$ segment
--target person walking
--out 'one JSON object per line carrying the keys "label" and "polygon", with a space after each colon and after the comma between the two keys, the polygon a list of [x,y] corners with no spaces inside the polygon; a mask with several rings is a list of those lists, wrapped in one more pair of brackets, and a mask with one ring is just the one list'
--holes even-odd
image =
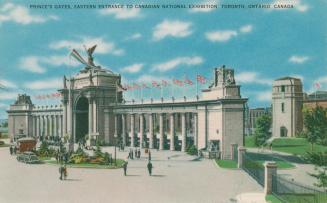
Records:
{"label": "person walking", "polygon": [[135,147],[134,152],[135,158],[138,158],[137,149]]}
{"label": "person walking", "polygon": [[68,175],[67,168],[65,164],[63,168],[64,179],[66,180]]}
{"label": "person walking", "polygon": [[59,179],[62,180],[63,179],[63,175],[64,171],[63,165],[62,164],[59,168],[59,172],[60,176]]}
{"label": "person walking", "polygon": [[149,149],[148,154],[148,159],[150,163],[151,160],[151,151]]}
{"label": "person walking", "polygon": [[10,155],[14,154],[13,153],[13,149],[11,145],[10,147]]}
{"label": "person walking", "polygon": [[124,176],[128,175],[127,174],[127,168],[128,162],[126,160],[124,164],[123,163]]}
{"label": "person walking", "polygon": [[151,162],[149,161],[147,165],[147,167],[149,175],[150,177],[152,174],[152,169],[153,167]]}
{"label": "person walking", "polygon": [[141,150],[139,148],[137,152],[138,154],[138,158],[141,158]]}

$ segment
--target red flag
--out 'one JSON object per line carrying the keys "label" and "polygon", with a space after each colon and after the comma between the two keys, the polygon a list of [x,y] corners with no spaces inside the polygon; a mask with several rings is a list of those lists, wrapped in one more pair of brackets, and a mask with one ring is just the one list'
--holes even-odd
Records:
{"label": "red flag", "polygon": [[201,84],[205,84],[206,82],[206,78],[204,76],[198,75],[197,76],[197,81],[201,83]]}
{"label": "red flag", "polygon": [[147,84],[143,83],[142,86],[142,88],[150,88]]}
{"label": "red flag", "polygon": [[314,83],[314,85],[316,89],[320,89],[321,86],[319,82],[315,82],[317,83]]}
{"label": "red flag", "polygon": [[160,86],[156,81],[152,81],[152,86],[155,87],[160,88]]}
{"label": "red flag", "polygon": [[162,80],[162,84],[161,82],[162,86],[167,86],[168,84],[169,83],[165,80]]}
{"label": "red flag", "polygon": [[189,80],[191,79],[186,78],[184,81],[186,84],[193,85],[193,81]]}
{"label": "red flag", "polygon": [[183,86],[183,81],[181,81],[177,79],[173,79],[173,83],[176,85],[181,86]]}
{"label": "red flag", "polygon": [[57,97],[57,94],[56,93],[52,93],[51,96],[52,97]]}
{"label": "red flag", "polygon": [[129,85],[127,85],[126,88],[128,90],[133,90],[133,87]]}
{"label": "red flag", "polygon": [[138,84],[134,83],[133,84],[133,89],[140,89],[140,86]]}

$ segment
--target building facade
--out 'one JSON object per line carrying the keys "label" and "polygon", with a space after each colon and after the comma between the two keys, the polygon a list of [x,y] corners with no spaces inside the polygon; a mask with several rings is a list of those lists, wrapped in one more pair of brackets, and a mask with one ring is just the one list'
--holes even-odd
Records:
{"label": "building facade", "polygon": [[121,91],[121,76],[98,66],[86,67],[73,77],[68,79],[64,76],[63,83],[63,88],[59,90],[62,96],[62,103],[56,106],[44,107],[35,107],[28,95],[19,95],[15,104],[11,105],[8,111],[9,134],[12,138],[18,134],[39,138],[51,136],[68,137],[71,143],[76,143],[86,139],[89,145],[94,144],[96,140],[113,145],[119,142],[127,146],[156,148],[162,150],[178,150],[185,151],[188,146],[195,145],[198,149],[211,150],[220,150],[223,159],[230,157],[232,144],[244,145],[244,119],[246,99],[241,97],[240,90],[234,79],[234,70],[224,66],[214,69],[214,82],[206,89],[202,90],[202,97],[189,98],[185,97],[181,100],[163,98],[159,101],[146,100],[126,102]]}
{"label": "building facade", "polygon": [[248,109],[246,113],[246,117],[245,126],[246,135],[253,135],[255,132],[256,126],[256,122],[259,117],[263,115],[269,115],[271,116],[272,111],[271,107],[267,107],[265,108],[258,108]]}
{"label": "building facade", "polygon": [[303,127],[303,117],[302,113],[303,99],[303,91],[302,84],[301,80],[296,78],[290,77],[285,77],[277,79],[273,82],[272,95],[272,130],[273,136],[278,137],[295,137],[296,134],[302,131]]}

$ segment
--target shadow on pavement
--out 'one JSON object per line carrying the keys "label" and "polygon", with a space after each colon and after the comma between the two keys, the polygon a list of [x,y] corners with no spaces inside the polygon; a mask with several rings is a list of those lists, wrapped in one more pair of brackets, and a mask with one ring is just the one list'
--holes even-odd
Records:
{"label": "shadow on pavement", "polygon": [[152,175],[152,177],[165,177],[165,175]]}

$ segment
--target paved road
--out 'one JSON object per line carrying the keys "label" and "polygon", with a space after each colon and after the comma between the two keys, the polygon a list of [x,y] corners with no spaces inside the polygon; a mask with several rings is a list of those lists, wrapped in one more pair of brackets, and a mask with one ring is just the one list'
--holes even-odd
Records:
{"label": "paved road", "polygon": [[[112,170],[100,169],[68,169],[68,181],[59,181],[58,167],[51,165],[44,164],[40,165],[29,165],[17,162],[15,156],[10,156],[8,148],[0,148],[0,202],[22,202],[26,203],[31,202],[100,202],[123,202],[141,203],[154,202],[167,202],[171,203],[178,202],[225,203],[230,202],[230,198],[235,198],[238,194],[250,192],[262,192],[263,190],[255,181],[244,172],[239,170],[227,170],[218,168],[211,160],[191,161],[194,157],[186,155],[180,152],[160,151],[152,151],[153,168],[153,175],[151,178],[147,173],[146,166],[147,162],[146,157],[142,156],[141,160],[129,160],[127,176],[123,177],[123,169],[117,169]],[[127,150],[124,152],[118,152],[118,157],[127,158]],[[105,148],[104,151],[112,151],[112,148]]]}

